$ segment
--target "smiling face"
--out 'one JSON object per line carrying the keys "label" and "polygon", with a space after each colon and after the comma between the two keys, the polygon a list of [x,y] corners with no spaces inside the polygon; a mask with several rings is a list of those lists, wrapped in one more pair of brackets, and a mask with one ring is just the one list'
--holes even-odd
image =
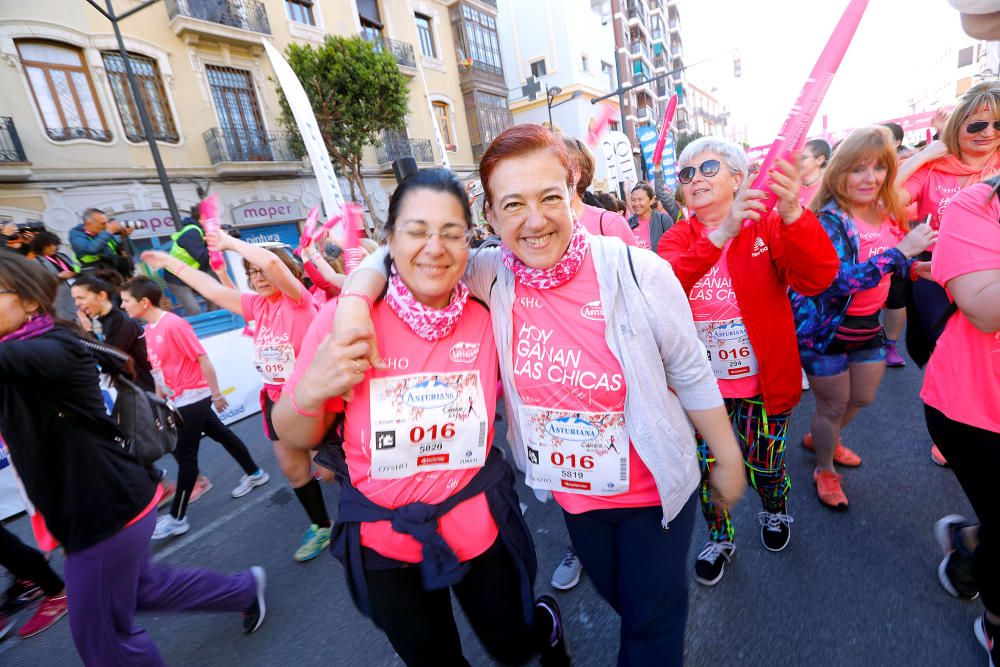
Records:
{"label": "smiling face", "polygon": [[[713,217],[711,213],[718,211],[727,212],[731,208],[737,191],[743,180],[742,174],[731,172],[727,167],[723,156],[713,151],[706,151],[692,157],[689,167],[695,167],[693,179],[688,183],[682,185],[685,202],[700,218]],[[720,164],[718,172],[712,176],[703,175],[700,165],[710,160],[717,160]]]}
{"label": "smiling face", "polygon": [[490,177],[490,187],[493,195],[492,216],[503,244],[528,267],[540,269],[547,268],[557,263],[565,253],[572,235],[573,225],[567,181],[567,170],[558,158],[546,149],[519,156],[506,158],[497,163]]}
{"label": "smiling face", "polygon": [[852,209],[865,208],[876,203],[888,172],[887,166],[876,157],[867,161],[855,164],[847,173],[845,179],[845,194]]}
{"label": "smiling face", "polygon": [[630,202],[633,212],[639,217],[644,217],[650,214],[651,206],[651,200],[647,192],[643,188],[635,189],[631,194]]}
{"label": "smiling face", "polygon": [[453,290],[465,271],[468,260],[469,233],[462,204],[453,194],[419,187],[406,194],[399,207],[394,229],[388,238],[388,247],[398,274],[417,300],[432,307],[443,308],[448,305]]}
{"label": "smiling face", "polygon": [[[982,157],[990,155],[1000,146],[1000,132],[994,129],[993,122],[999,119],[988,109],[982,109],[967,117],[961,124],[958,134],[958,143],[963,157]],[[978,121],[987,122],[987,126],[981,131],[970,135],[966,128],[970,124]]]}

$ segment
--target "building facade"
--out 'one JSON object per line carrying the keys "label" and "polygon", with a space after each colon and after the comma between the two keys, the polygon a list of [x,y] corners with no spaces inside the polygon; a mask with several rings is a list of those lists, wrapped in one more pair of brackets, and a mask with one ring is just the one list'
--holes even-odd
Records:
{"label": "building facade", "polygon": [[[511,121],[504,91],[493,1],[469,0],[163,0],[121,22],[124,39],[181,214],[199,201],[198,186],[220,196],[223,221],[242,227],[243,239],[298,242],[299,227],[309,209],[321,201],[308,164],[295,152],[282,126],[274,76],[262,46],[265,39],[282,51],[289,43],[320,44],[327,34],[362,35],[390,52],[407,78],[410,95],[406,131],[383,134],[381,145],[366,151],[363,172],[376,214],[383,219],[393,185],[391,162],[411,154],[423,167],[442,162],[435,140],[433,118],[437,120],[450,164],[462,176],[471,175],[486,144]],[[64,237],[86,208],[97,207],[120,219],[134,222],[136,249],[163,246],[174,229],[127,82],[111,24],[88,4],[79,0],[54,0],[44,3],[5,3],[0,9],[0,142],[0,220],[39,220]],[[471,81],[488,65],[493,79]],[[116,3],[122,12],[140,4],[130,0]],[[487,46],[491,20],[494,51]]]}
{"label": "building facade", "polygon": [[727,136],[727,128],[729,113],[716,97],[694,84],[688,83],[687,90],[688,94],[687,103],[689,114],[688,130],[693,133],[697,132],[704,136],[714,136],[723,137]]}

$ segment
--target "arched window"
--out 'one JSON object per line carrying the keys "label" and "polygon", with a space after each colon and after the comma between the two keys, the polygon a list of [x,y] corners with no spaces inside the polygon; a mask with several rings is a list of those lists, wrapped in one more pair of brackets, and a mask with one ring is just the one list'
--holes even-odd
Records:
{"label": "arched window", "polygon": [[444,102],[436,101],[432,103],[436,119],[442,135],[442,138],[448,150],[455,150],[455,143],[454,136],[451,125],[451,115],[449,105]]}

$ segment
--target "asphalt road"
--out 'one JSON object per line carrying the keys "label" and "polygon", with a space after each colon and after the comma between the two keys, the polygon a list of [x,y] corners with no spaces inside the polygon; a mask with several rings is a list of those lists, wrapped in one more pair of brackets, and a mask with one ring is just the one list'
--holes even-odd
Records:
{"label": "asphalt road", "polygon": [[[689,665],[754,665],[777,664],[845,667],[875,665],[987,665],[970,628],[982,605],[952,599],[938,585],[935,569],[940,557],[931,532],[934,521],[947,512],[972,513],[951,472],[932,465],[918,394],[920,372],[910,367],[888,372],[875,405],[865,410],[845,432],[844,440],[864,457],[863,467],[845,472],[845,490],[852,504],[848,513],[833,513],[818,504],[811,481],[812,457],[796,444],[807,429],[813,399],[807,393],[791,421],[788,466],[794,484],[789,508],[794,517],[791,545],[781,554],[768,553],[759,542],[759,499],[748,494],[735,513],[738,551],[724,580],[711,590],[692,582],[686,653]],[[268,572],[268,616],[262,628],[251,637],[241,634],[238,614],[141,614],[139,622],[150,631],[168,664],[188,667],[349,665],[360,667],[400,664],[383,635],[355,610],[347,594],[340,565],[326,554],[305,565],[291,560],[306,518],[280,475],[256,416],[235,426],[273,478],[271,483],[238,500],[228,496],[241,472],[211,440],[202,443],[202,467],[216,486],[190,509],[191,532],[155,548],[158,558],[173,564],[233,571],[260,563]],[[556,593],[563,609],[576,666],[615,665],[619,621],[585,578],[574,591]],[[9,639],[0,644],[0,666],[79,665],[65,619],[46,632],[28,640]],[[558,507],[537,503],[523,486],[519,489],[536,542],[540,568],[537,592],[549,592],[548,579],[568,542]],[[458,613],[466,656],[473,665],[493,665]],[[704,543],[705,529],[699,518],[691,551],[691,562]],[[12,530],[25,537],[30,529],[24,517],[8,522]],[[335,488],[326,485],[328,506],[335,511]],[[656,563],[650,563],[649,577],[656,577]],[[503,422],[498,423],[497,439],[503,438]],[[62,559],[56,555],[55,568],[62,572]],[[18,614],[22,623],[32,612]]]}

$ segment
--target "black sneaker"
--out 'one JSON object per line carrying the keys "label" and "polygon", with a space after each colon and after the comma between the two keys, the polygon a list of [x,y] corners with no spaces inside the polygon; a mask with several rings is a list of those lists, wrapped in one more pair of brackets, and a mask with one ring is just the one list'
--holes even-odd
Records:
{"label": "black sneaker", "polygon": [[979,594],[978,585],[976,581],[972,556],[961,541],[960,530],[970,524],[962,515],[952,514],[944,517],[936,522],[934,530],[936,539],[944,554],[943,558],[938,567],[938,577],[942,587],[951,595],[962,600],[975,600]]}
{"label": "black sneaker", "polygon": [[761,527],[761,540],[766,549],[773,552],[782,551],[788,544],[790,540],[790,525],[793,521],[793,517],[784,511],[775,513],[764,511],[758,514]]}
{"label": "black sneaker", "polygon": [[987,622],[985,614],[974,621],[974,633],[979,642],[987,652],[990,660],[989,667],[1000,667],[1000,643],[997,642],[997,636],[998,632],[996,628],[990,628]]}
{"label": "black sneaker", "polygon": [[543,611],[551,617],[552,627],[551,633],[541,651],[540,656],[540,662],[543,667],[567,667],[571,664],[568,645],[564,635],[564,628],[560,608],[553,596],[543,595],[536,600],[535,609]]}
{"label": "black sneaker", "polygon": [[261,625],[265,617],[266,611],[264,594],[266,585],[266,576],[265,571],[262,567],[256,566],[252,566],[250,571],[254,578],[256,583],[256,598],[250,608],[244,612],[242,621],[243,631],[248,634],[255,632]]}
{"label": "black sneaker", "polygon": [[0,607],[0,614],[12,615],[32,602],[44,596],[44,591],[36,584],[30,580],[21,578],[17,578],[7,589],[4,594],[4,600]]}
{"label": "black sneaker", "polygon": [[695,579],[704,586],[713,586],[719,582],[723,576],[726,566],[731,559],[735,551],[735,545],[730,541],[725,540],[721,541],[709,541],[698,557],[695,564]]}

